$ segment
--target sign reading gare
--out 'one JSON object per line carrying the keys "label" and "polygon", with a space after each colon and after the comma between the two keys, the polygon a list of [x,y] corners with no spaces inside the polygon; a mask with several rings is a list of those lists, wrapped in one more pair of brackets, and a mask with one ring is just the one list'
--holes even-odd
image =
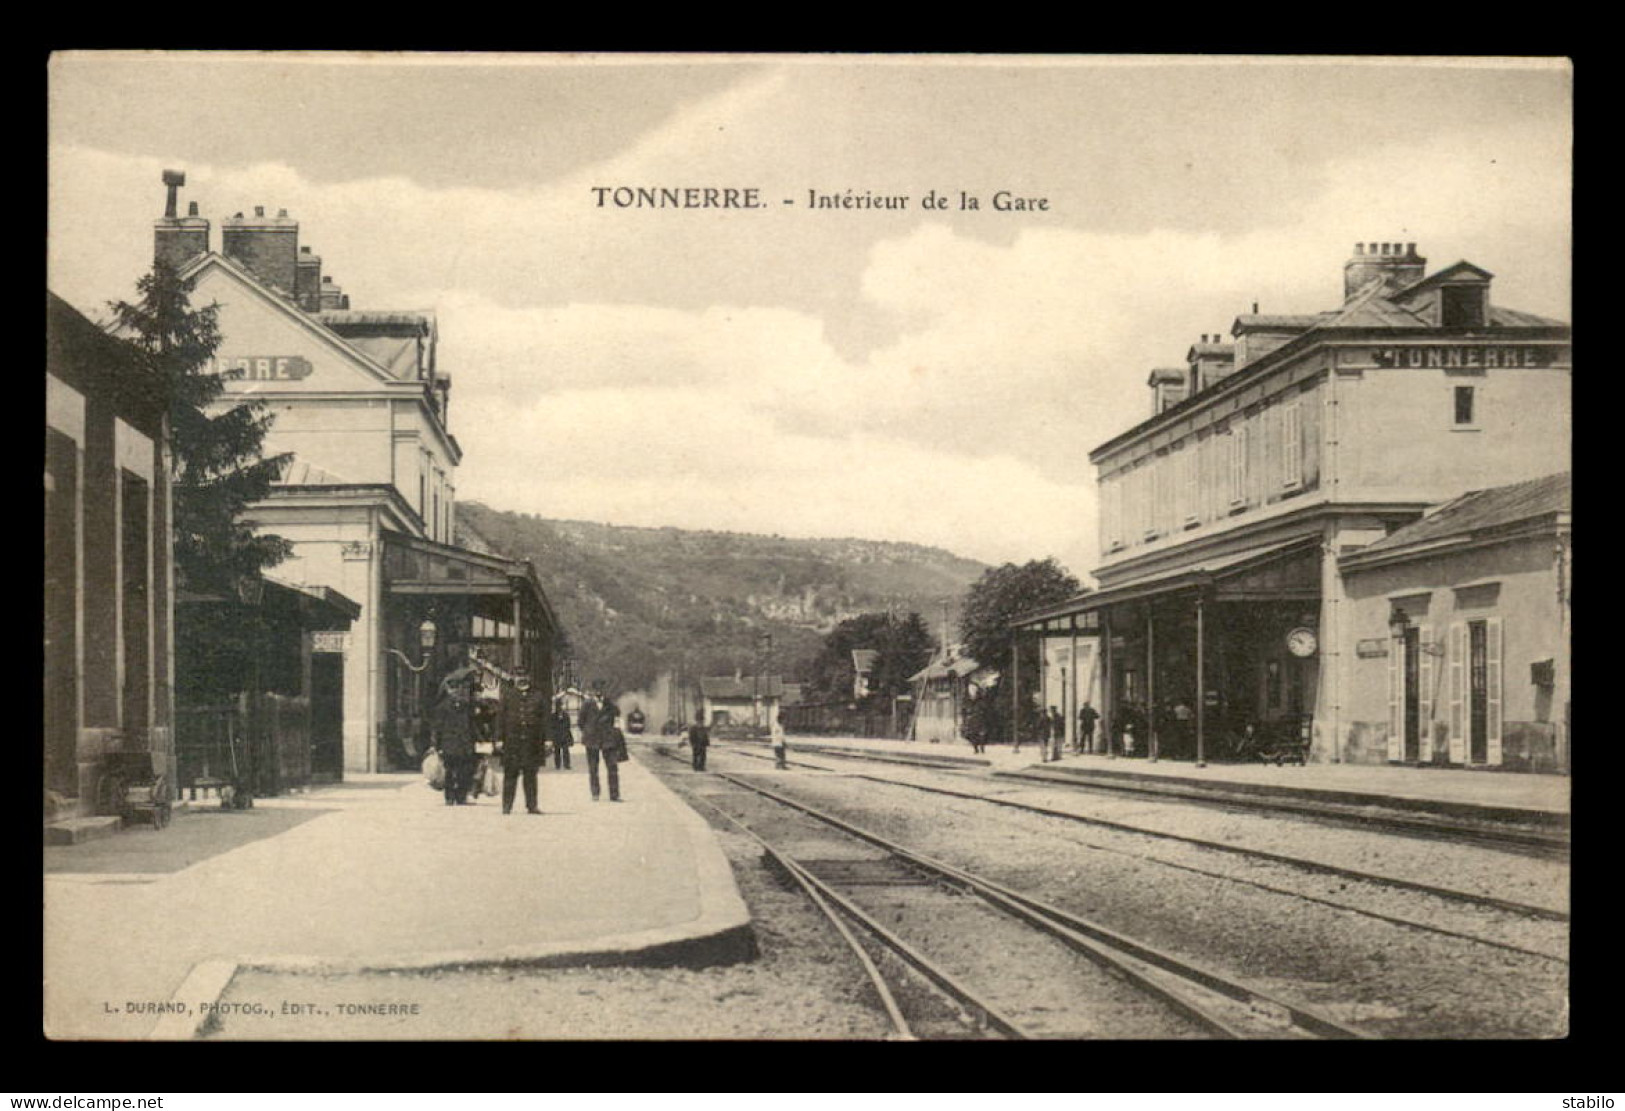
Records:
{"label": "sign reading gare", "polygon": [[268,381],[277,380],[301,380],[309,376],[313,369],[309,360],[300,355],[281,356],[219,357],[213,360],[213,370],[224,375],[227,379]]}

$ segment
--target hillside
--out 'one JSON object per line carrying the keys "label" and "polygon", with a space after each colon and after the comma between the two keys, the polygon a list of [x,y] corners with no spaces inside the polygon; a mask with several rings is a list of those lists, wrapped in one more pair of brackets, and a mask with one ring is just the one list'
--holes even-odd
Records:
{"label": "hillside", "polygon": [[913,544],[849,539],[799,539],[736,533],[634,527],[545,519],[462,502],[459,506],[459,531],[472,531],[471,543],[531,561],[568,634],[583,680],[602,678],[621,691],[647,687],[661,670],[679,670],[690,676],[754,671],[758,633],[772,634],[772,669],[796,681],[816,654],[824,634],[848,616],[895,607],[898,612],[919,611],[935,631],[940,628],[943,598],[950,598],[956,614],[960,595],[987,567],[942,550]]}

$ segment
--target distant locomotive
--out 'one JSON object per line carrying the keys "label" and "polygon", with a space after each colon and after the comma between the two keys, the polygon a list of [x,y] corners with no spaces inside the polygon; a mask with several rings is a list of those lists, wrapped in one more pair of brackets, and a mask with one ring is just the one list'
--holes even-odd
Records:
{"label": "distant locomotive", "polygon": [[627,716],[627,732],[634,735],[644,733],[646,726],[646,716],[640,708],[634,708]]}

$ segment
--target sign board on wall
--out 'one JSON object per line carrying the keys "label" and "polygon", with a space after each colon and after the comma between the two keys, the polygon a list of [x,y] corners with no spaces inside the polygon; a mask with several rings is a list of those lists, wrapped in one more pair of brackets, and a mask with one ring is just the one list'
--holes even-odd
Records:
{"label": "sign board on wall", "polygon": [[312,633],[312,651],[320,653],[342,653],[346,650],[349,633],[342,631],[317,631]]}
{"label": "sign board on wall", "polygon": [[219,357],[213,360],[213,370],[232,380],[269,381],[279,380],[298,381],[310,376],[313,370],[311,363],[301,355],[278,356]]}
{"label": "sign board on wall", "polygon": [[1503,367],[1543,367],[1551,365],[1553,358],[1552,349],[1540,347],[1497,346],[1429,345],[1379,348],[1371,353],[1376,366],[1387,368],[1404,367],[1418,368],[1479,369]]}

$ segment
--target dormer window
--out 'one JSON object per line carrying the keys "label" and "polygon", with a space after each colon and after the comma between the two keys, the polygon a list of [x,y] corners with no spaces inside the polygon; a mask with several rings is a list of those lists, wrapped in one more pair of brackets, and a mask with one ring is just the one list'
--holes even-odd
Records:
{"label": "dormer window", "polygon": [[1481,328],[1487,324],[1487,288],[1482,284],[1445,285],[1440,290],[1440,324],[1446,328]]}

